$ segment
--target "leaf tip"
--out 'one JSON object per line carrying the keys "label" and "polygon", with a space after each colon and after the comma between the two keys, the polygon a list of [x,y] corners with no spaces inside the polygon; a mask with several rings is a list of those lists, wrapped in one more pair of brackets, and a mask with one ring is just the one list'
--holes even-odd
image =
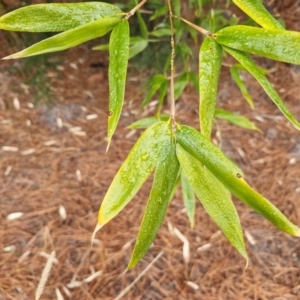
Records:
{"label": "leaf tip", "polygon": [[107,145],[106,149],[105,154],[108,152],[110,145],[111,141],[111,137],[108,137]]}
{"label": "leaf tip", "polygon": [[101,229],[103,225],[102,225],[98,223],[97,224],[92,234],[91,239],[91,247],[92,249],[95,238],[97,232]]}

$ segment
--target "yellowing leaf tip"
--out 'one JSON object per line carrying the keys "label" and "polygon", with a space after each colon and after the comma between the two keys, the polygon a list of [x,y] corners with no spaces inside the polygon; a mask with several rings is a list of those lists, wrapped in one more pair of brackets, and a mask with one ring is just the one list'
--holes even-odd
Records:
{"label": "yellowing leaf tip", "polygon": [[108,141],[107,146],[105,153],[105,155],[108,151],[110,146],[111,141],[111,137],[108,137]]}
{"label": "yellowing leaf tip", "polygon": [[91,246],[92,248],[95,239],[96,233],[104,226],[98,223],[95,228],[92,234],[91,239]]}

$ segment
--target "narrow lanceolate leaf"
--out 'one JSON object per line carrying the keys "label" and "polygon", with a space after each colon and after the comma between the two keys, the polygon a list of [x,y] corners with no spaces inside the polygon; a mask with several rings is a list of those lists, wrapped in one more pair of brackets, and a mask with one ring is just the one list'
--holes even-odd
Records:
{"label": "narrow lanceolate leaf", "polygon": [[192,229],[194,226],[195,204],[195,197],[194,192],[191,186],[184,173],[185,172],[181,172],[181,185],[183,198],[185,209],[186,207],[187,216],[188,216],[191,227]]}
{"label": "narrow lanceolate leaf", "polygon": [[206,37],[200,48],[199,60],[200,64],[199,73],[199,88],[200,96],[199,113],[200,125],[201,131],[205,137],[210,138],[214,116],[217,99],[217,95],[219,78],[221,68],[222,58],[222,48],[214,39],[210,37]]}
{"label": "narrow lanceolate leaf", "polygon": [[106,18],[103,18],[93,22],[75,28],[56,35],[33,45],[19,52],[9,56],[8,56],[3,59],[14,59],[26,57],[53,52],[65,50],[76,46],[85,42],[102,36],[109,32],[116,24],[120,22],[120,19],[115,17],[110,17]]}
{"label": "narrow lanceolate leaf", "polygon": [[258,129],[255,124],[245,117],[228,111],[221,109],[216,109],[215,116],[216,117],[226,121],[237,126],[247,129],[252,130],[258,130]]}
{"label": "narrow lanceolate leaf", "polygon": [[224,50],[234,57],[238,61],[253,75],[265,91],[285,116],[297,129],[300,129],[300,124],[297,120],[289,110],[271,84],[262,72],[259,67],[258,68],[252,59],[251,59],[249,55],[240,51],[229,48],[224,46]]}
{"label": "narrow lanceolate leaf", "polygon": [[147,252],[152,243],[161,224],[165,216],[171,194],[177,178],[179,167],[179,163],[176,156],[176,152],[175,141],[170,137],[168,141],[161,149],[158,160],[153,183],[152,187],[141,225],[137,239],[130,262],[129,261],[128,269],[133,268]]}
{"label": "narrow lanceolate leaf", "polygon": [[171,118],[170,117],[169,115],[161,115],[158,117],[151,117],[143,118],[135,122],[128,126],[128,128],[135,129],[143,129],[147,128],[156,123],[160,121],[167,121]]}
{"label": "narrow lanceolate leaf", "polygon": [[239,72],[239,68],[238,68],[234,66],[230,68],[231,77],[239,88],[243,96],[251,107],[252,108],[254,107],[253,100],[245,84],[245,83],[241,77]]}
{"label": "narrow lanceolate leaf", "polygon": [[97,20],[102,18],[115,17],[121,19],[122,15],[122,11],[117,7],[108,3],[94,2],[88,2],[84,3],[64,3],[42,4],[31,5],[15,10],[0,17],[0,29],[13,31],[32,32],[56,32],[69,30]]}
{"label": "narrow lanceolate leaf", "polygon": [[214,221],[219,227],[230,242],[244,258],[248,261],[248,259],[244,243],[242,229],[236,209],[231,199],[230,194],[221,182],[199,161],[193,156],[187,152],[178,144],[176,149],[178,158],[182,169],[197,196],[207,212]]}
{"label": "narrow lanceolate leaf", "polygon": [[240,25],[223,28],[216,33],[215,32],[216,41],[221,44],[232,48],[276,60],[294,64],[300,64],[300,33],[293,31],[270,29],[266,29]]}
{"label": "narrow lanceolate leaf", "polygon": [[233,0],[234,3],[249,16],[257,23],[263,27],[269,29],[284,29],[282,25],[273,17],[263,5],[261,0]]}
{"label": "narrow lanceolate leaf", "polygon": [[129,43],[130,37],[128,20],[123,20],[117,25],[116,25],[111,34],[109,44],[109,59],[110,57],[109,66],[109,70],[108,74],[109,78],[109,107],[108,130],[108,136],[109,144],[118,123],[122,109],[124,100],[125,92],[126,79],[129,55]]}
{"label": "narrow lanceolate leaf", "polygon": [[138,191],[146,180],[150,175],[156,166],[160,151],[166,144],[169,140],[171,134],[167,123],[163,122],[158,122],[146,130],[141,136],[132,149],[113,180],[106,194],[99,211],[98,220],[99,226],[102,226],[108,222],[113,218],[125,207]]}
{"label": "narrow lanceolate leaf", "polygon": [[292,223],[272,204],[265,198],[249,186],[239,173],[236,173],[236,169],[232,164],[220,150],[205,138],[202,134],[192,127],[185,126],[180,126],[182,127],[176,131],[176,140],[182,147],[186,151],[192,155],[210,170],[216,178],[224,184],[224,186],[238,198],[257,212],[266,218],[281,230],[295,236],[300,236],[300,228]]}

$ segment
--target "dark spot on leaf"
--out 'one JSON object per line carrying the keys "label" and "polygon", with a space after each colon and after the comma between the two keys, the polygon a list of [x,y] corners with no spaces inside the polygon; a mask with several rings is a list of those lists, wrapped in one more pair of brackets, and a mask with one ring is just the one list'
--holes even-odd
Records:
{"label": "dark spot on leaf", "polygon": [[237,177],[239,178],[243,177],[238,173],[237,172]]}
{"label": "dark spot on leaf", "polygon": [[110,110],[108,113],[109,116],[112,116],[113,114],[112,110],[111,112]]}

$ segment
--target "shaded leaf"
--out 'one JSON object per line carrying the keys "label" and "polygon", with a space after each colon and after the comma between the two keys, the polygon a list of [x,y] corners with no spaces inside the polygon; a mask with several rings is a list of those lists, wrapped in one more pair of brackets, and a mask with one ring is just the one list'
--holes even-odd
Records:
{"label": "shaded leaf", "polygon": [[174,87],[174,97],[176,101],[181,95],[185,89],[189,82],[189,74],[187,71],[179,76],[175,82]]}
{"label": "shaded leaf", "polygon": [[290,122],[298,129],[300,129],[300,124],[286,106],[272,85],[250,57],[247,54],[240,51],[229,48],[224,46],[224,50],[234,57],[238,61],[253,75],[265,91],[276,105]]}
{"label": "shaded leaf", "polygon": [[102,226],[108,222],[118,214],[130,201],[139,190],[155,168],[161,149],[165,147],[166,142],[169,141],[171,134],[167,124],[164,122],[159,122],[148,128],[144,133],[143,133],[134,146],[120,168],[113,180],[104,198],[99,211],[98,220],[99,226]]}
{"label": "shaded leaf", "polygon": [[183,199],[187,214],[190,224],[191,228],[195,227],[194,226],[195,205],[195,197],[194,192],[191,186],[184,173],[185,172],[181,172],[181,184]]}
{"label": "shaded leaf", "polygon": [[247,101],[251,108],[253,108],[254,107],[253,100],[245,84],[245,83],[240,75],[240,74],[237,67],[234,66],[230,68],[231,77],[239,88],[242,94]]}
{"label": "shaded leaf", "polygon": [[120,19],[114,17],[112,18],[103,18],[98,20],[75,28],[56,35],[52,37],[48,38],[25,49],[21,51],[6,57],[3,59],[13,59],[26,57],[41,54],[60,51],[68,49],[76,46],[85,42],[102,36],[109,32],[114,26],[120,22]]}
{"label": "shaded leaf", "polygon": [[17,9],[0,17],[0,29],[25,32],[56,32],[69,30],[100,19],[110,17],[115,17],[121,19],[123,12],[117,7],[108,3],[98,2],[88,2],[84,3],[63,3],[41,4],[31,5]]}
{"label": "shaded leaf", "polygon": [[197,159],[210,170],[217,179],[224,184],[225,187],[238,198],[257,212],[263,216],[281,230],[295,236],[300,236],[300,228],[299,228],[288,220],[276,207],[261,195],[250,187],[240,174],[236,174],[236,169],[223,153],[214,145],[203,136],[200,132],[193,128],[188,126],[181,126],[176,133],[176,140],[182,147],[186,151]]}
{"label": "shaded leaf", "polygon": [[197,196],[207,212],[214,221],[219,227],[230,242],[244,258],[248,261],[248,259],[245,247],[240,221],[235,207],[231,199],[230,194],[223,184],[193,156],[187,152],[178,144],[176,148],[178,158],[182,169]]}
{"label": "shaded leaf", "polygon": [[217,42],[228,47],[266,57],[271,59],[294,64],[300,64],[300,33],[293,31],[271,29],[267,29],[238,25],[224,28],[217,32],[215,35]]}
{"label": "shaded leaf", "polygon": [[128,20],[124,20],[117,24],[114,28],[111,34],[109,44],[109,68],[108,72],[109,84],[109,106],[108,129],[108,144],[109,144],[117,126],[119,120],[123,105],[124,100],[125,92],[126,79],[129,55],[129,39],[130,37]]}
{"label": "shaded leaf", "polygon": [[148,45],[148,41],[141,38],[139,41],[137,41],[130,46],[129,53],[129,59],[130,59],[142,52]]}
{"label": "shaded leaf", "polygon": [[175,141],[170,137],[169,139],[161,149],[159,156],[152,187],[138,235],[131,259],[128,266],[128,269],[133,268],[147,252],[152,243],[161,224],[165,216],[171,195],[176,181],[179,168],[179,163],[177,159],[176,152]]}
{"label": "shaded leaf", "polygon": [[216,109],[215,113],[215,117],[219,118],[240,127],[251,130],[258,130],[258,129],[255,124],[245,117],[228,111],[221,109]]}

